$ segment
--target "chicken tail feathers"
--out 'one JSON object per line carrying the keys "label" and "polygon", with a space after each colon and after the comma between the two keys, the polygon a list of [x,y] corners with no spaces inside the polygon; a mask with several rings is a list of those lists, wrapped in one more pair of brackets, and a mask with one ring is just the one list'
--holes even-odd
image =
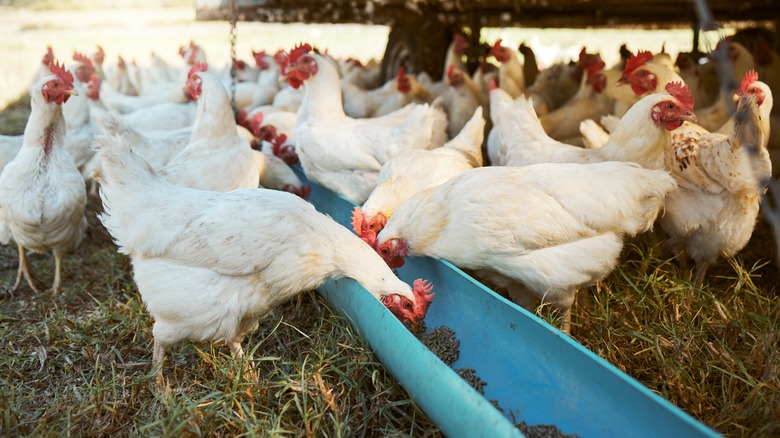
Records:
{"label": "chicken tail feathers", "polygon": [[142,158],[134,153],[131,146],[122,135],[108,135],[96,136],[93,148],[100,156],[102,166],[96,178],[101,184],[101,186],[124,185],[132,183],[147,181],[156,174],[150,165]]}
{"label": "chicken tail feathers", "polygon": [[484,133],[485,121],[482,115],[482,108],[478,107],[472,117],[462,129],[459,134],[444,146],[461,151],[467,156],[470,163],[475,167],[481,167],[483,162],[481,146],[484,139]]}

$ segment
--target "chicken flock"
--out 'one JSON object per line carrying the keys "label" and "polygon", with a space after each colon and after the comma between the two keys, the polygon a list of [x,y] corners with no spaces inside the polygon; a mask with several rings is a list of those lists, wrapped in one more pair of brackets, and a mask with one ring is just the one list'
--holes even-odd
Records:
{"label": "chicken flock", "polygon": [[[780,90],[780,57],[773,51],[725,39],[733,72],[742,82],[733,96],[721,89],[713,67],[681,52],[674,63],[668,54],[637,51],[609,69],[598,54],[582,49],[577,59],[539,70],[527,45],[514,50],[495,40],[472,74],[467,70],[464,56],[468,43],[457,33],[450,44],[442,78],[400,70],[396,77],[382,84],[378,63],[334,58],[305,44],[274,53],[252,52],[253,66],[243,61],[218,69],[208,64],[204,50],[193,42],[181,48],[182,65],[171,65],[152,53],[149,67],[140,67],[120,57],[110,66],[101,47],[90,57],[77,52],[66,67],[48,50],[30,85],[31,113],[23,136],[0,136],[0,239],[18,245],[19,268],[14,290],[24,281],[37,292],[26,251],[53,252],[56,267],[52,291],[60,290],[62,258],[85,237],[87,197],[99,195],[104,207],[99,219],[132,262],[135,283],[154,321],[153,364],[162,383],[161,363],[167,350],[180,341],[225,341],[234,355],[243,355],[242,340],[278,304],[331,278],[354,278],[401,320],[417,327],[423,320],[433,297],[433,285],[421,278],[407,285],[393,273],[409,255],[451,260],[530,310],[545,302],[563,311],[568,324],[577,289],[603,279],[617,264],[625,238],[649,231],[657,221],[668,236],[665,246],[681,259],[692,258],[697,265],[696,282],[704,281],[707,267],[722,255],[733,255],[746,245],[756,224],[760,198],[780,144],[769,132],[779,113],[773,106],[773,90]],[[307,178],[355,202],[350,231],[306,203],[310,190],[290,167],[299,164]]]}

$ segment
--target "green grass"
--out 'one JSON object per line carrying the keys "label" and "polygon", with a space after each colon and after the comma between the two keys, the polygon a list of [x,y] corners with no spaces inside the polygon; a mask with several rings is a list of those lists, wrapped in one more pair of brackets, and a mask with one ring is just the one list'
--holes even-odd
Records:
{"label": "green grass", "polygon": [[[152,322],[133,283],[129,259],[119,254],[95,214],[100,204],[91,199],[88,211],[90,230],[84,243],[64,260],[64,289],[56,296],[47,292],[35,295],[27,286],[11,294],[19,258],[13,245],[0,246],[0,382],[0,434],[7,436],[114,435],[190,436],[197,435],[222,436],[247,435],[278,436],[441,436],[440,432],[379,363],[371,351],[344,319],[336,315],[316,292],[307,292],[275,310],[242,344],[254,360],[260,381],[248,383],[224,344],[183,343],[171,351],[164,368],[169,389],[157,392],[151,372]],[[626,245],[620,265],[600,284],[580,291],[574,308],[572,336],[591,350],[704,423],[727,436],[778,436],[780,432],[780,284],[768,227],[761,222],[749,245],[738,257],[715,264],[704,287],[694,288],[692,270],[679,268],[660,251],[661,232],[638,237]],[[48,287],[54,274],[51,255],[32,255],[31,260],[41,288]],[[540,312],[543,318],[557,325],[557,316]],[[24,97],[12,110],[26,112]],[[0,129],[8,117],[1,112]],[[7,134],[15,134],[13,127],[5,127]]]}
{"label": "green grass", "polygon": [[[132,279],[130,261],[119,253],[94,215],[95,204],[90,204],[90,235],[77,251],[66,258],[64,268],[64,289],[57,296],[50,293],[35,294],[26,286],[11,295],[9,290],[16,276],[17,255],[13,246],[0,247],[0,283],[3,287],[0,310],[0,335],[3,351],[0,357],[0,380],[3,386],[0,401],[0,433],[4,436],[117,436],[134,435],[157,436],[237,436],[241,435],[288,436],[439,436],[438,430],[379,363],[371,351],[344,319],[334,314],[320,295],[310,291],[280,307],[243,344],[253,358],[260,379],[257,383],[245,381],[238,364],[223,344],[183,343],[171,351],[164,368],[169,388],[157,392],[151,372],[152,320],[145,310]],[[52,280],[52,256],[34,255],[30,258],[42,288]]]}

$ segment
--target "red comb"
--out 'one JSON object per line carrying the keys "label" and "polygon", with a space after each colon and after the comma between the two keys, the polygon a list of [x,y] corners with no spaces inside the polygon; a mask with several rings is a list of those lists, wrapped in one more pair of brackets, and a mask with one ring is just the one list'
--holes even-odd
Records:
{"label": "red comb", "polygon": [[405,68],[402,64],[398,69],[397,81],[400,83],[405,77],[406,73]]}
{"label": "red comb", "polygon": [[653,54],[648,51],[640,51],[635,55],[626,61],[626,66],[623,72],[623,76],[625,77],[638,68],[648,63],[653,58]]}
{"label": "red comb", "polygon": [[94,68],[92,61],[87,57],[83,54],[78,52],[74,52],[73,59],[74,60],[78,62],[80,62],[86,65],[91,68]]}
{"label": "red comb", "polygon": [[420,315],[421,319],[425,316],[432,301],[435,294],[431,293],[433,289],[433,286],[428,280],[418,279],[413,282],[413,290],[416,300],[416,308],[415,313]]}
{"label": "red comb", "polygon": [[97,45],[97,50],[95,54],[93,56],[96,63],[102,64],[104,60],[105,54],[104,50],[101,46]]}
{"label": "red comb", "polygon": [[52,46],[48,46],[47,48],[47,52],[46,53],[42,59],[42,63],[47,66],[52,62],[54,58]]}
{"label": "red comb", "polygon": [[[263,112],[256,112],[248,121],[248,127],[252,133],[259,137],[258,133],[259,133],[264,117]],[[246,114],[244,116],[246,119]]]}
{"label": "red comb", "polygon": [[199,62],[194,64],[188,73],[187,77],[188,81],[195,73],[207,71],[208,67],[209,66],[205,63],[201,63]]}
{"label": "red comb", "polygon": [[453,36],[454,41],[459,44],[461,44],[465,43],[465,39],[463,35],[459,33],[455,33]]}
{"label": "red comb", "polygon": [[286,52],[283,50],[278,50],[273,56],[274,61],[281,65],[283,61],[288,59]]}
{"label": "red comb", "polygon": [[502,39],[499,38],[494,44],[492,47],[491,52],[492,53],[493,53],[497,50],[502,47],[501,42],[502,44]]}
{"label": "red comb", "polygon": [[674,97],[685,109],[693,110],[694,104],[693,97],[687,85],[683,85],[682,83],[678,82],[670,82],[665,87],[666,91]]}
{"label": "red comb", "polygon": [[754,70],[749,70],[745,75],[738,90],[737,89],[737,94],[741,96],[745,95],[748,89],[754,82],[758,80],[758,73]]}
{"label": "red comb", "polygon": [[304,44],[300,44],[291,50],[289,54],[289,62],[292,63],[296,62],[304,55],[312,51],[312,47],[307,43],[302,43]]}
{"label": "red comb", "polygon": [[268,63],[265,59],[266,53],[265,51],[256,52],[252,51],[252,55],[255,61],[257,67],[261,69],[262,70],[267,70],[269,67]]}
{"label": "red comb", "polygon": [[71,72],[65,69],[64,64],[58,65],[54,59],[50,65],[49,63],[49,70],[60,79],[66,83],[69,88],[73,88],[74,84],[74,78]]}
{"label": "red comb", "polygon": [[352,217],[351,224],[352,222],[353,231],[358,235],[356,236],[362,237],[362,233],[364,218],[363,214],[359,206],[355,206],[352,212]]}

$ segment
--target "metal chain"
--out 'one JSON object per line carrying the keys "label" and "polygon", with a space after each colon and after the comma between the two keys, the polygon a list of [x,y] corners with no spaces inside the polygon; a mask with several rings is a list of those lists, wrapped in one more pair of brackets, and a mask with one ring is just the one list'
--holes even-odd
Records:
{"label": "metal chain", "polygon": [[236,0],[230,0],[230,13],[229,18],[230,26],[230,53],[231,61],[230,74],[231,78],[230,99],[231,107],[235,116],[237,116],[237,111],[235,99],[237,76],[237,68],[236,63],[237,59],[236,50],[237,33],[236,31],[237,15]]}

